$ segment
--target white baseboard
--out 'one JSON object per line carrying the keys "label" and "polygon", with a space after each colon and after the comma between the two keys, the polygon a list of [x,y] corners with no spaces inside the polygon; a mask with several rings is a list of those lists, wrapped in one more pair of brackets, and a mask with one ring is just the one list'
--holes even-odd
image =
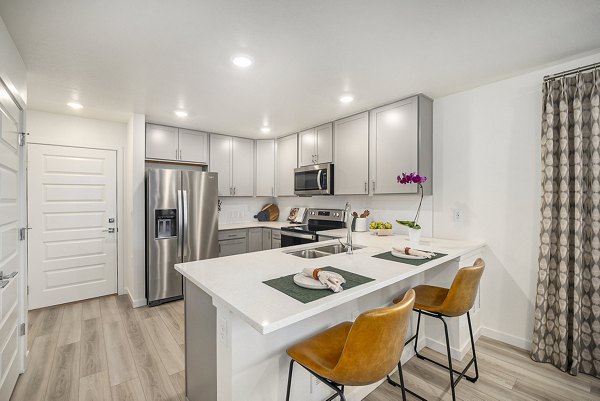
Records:
{"label": "white baseboard", "polygon": [[[463,347],[459,349],[451,346],[450,350],[452,358],[456,360],[462,360],[471,349],[471,345],[469,341]],[[441,353],[445,355],[447,353],[446,344],[441,343],[433,339],[427,338],[425,342],[426,346],[431,349],[437,352]],[[474,337],[475,342],[482,334],[482,328],[475,330]]]}
{"label": "white baseboard", "polygon": [[481,327],[481,334],[485,336],[502,342],[525,350],[530,351],[532,346],[531,341],[527,339],[514,336],[510,334],[502,332],[486,327]]}
{"label": "white baseboard", "polygon": [[148,305],[147,304],[147,300],[146,298],[134,299],[129,291],[129,289],[126,289],[128,295],[133,308],[137,308],[140,307]]}

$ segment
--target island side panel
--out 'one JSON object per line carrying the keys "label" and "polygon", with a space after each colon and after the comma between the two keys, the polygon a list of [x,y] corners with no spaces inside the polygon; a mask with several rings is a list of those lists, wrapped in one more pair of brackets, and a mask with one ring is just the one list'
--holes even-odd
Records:
{"label": "island side panel", "polygon": [[184,278],[185,286],[185,364],[186,388],[186,396],[188,401],[217,401],[217,319],[217,311],[213,304],[211,296],[207,294],[188,280]]}

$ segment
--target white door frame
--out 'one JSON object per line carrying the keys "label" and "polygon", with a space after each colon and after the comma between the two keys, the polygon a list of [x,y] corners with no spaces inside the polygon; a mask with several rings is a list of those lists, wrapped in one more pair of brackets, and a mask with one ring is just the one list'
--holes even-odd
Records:
{"label": "white door frame", "polygon": [[111,151],[115,151],[116,153],[117,166],[116,171],[116,187],[117,197],[116,201],[117,241],[117,291],[119,295],[125,294],[124,287],[124,231],[124,227],[125,221],[123,209],[124,200],[123,195],[124,181],[124,159],[124,148],[103,148],[86,146],[66,145],[58,143],[34,142],[28,142],[28,144],[65,147],[74,148],[91,149]]}

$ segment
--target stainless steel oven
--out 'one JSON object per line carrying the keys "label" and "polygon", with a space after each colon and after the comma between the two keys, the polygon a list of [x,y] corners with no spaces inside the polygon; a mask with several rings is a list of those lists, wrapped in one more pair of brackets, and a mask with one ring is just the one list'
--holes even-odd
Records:
{"label": "stainless steel oven", "polygon": [[301,196],[324,195],[334,195],[334,165],[331,163],[326,163],[298,168],[294,169],[294,194]]}
{"label": "stainless steel oven", "polygon": [[305,219],[306,224],[286,227],[281,227],[281,247],[285,247],[298,245],[315,242],[319,240],[317,232],[338,229],[346,227],[346,219],[344,210],[336,209],[308,209],[306,215]]}

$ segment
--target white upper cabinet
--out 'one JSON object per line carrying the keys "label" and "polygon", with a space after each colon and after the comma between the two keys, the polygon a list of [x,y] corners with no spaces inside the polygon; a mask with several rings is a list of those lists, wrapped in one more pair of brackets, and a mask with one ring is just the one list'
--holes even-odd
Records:
{"label": "white upper cabinet", "polygon": [[254,141],[250,139],[237,138],[233,137],[232,140],[232,153],[231,157],[232,163],[232,178],[233,196],[253,196],[254,182]]}
{"label": "white upper cabinet", "polygon": [[184,129],[179,129],[179,160],[189,162],[208,164],[208,134],[204,132]]}
{"label": "white upper cabinet", "polygon": [[218,173],[218,196],[233,196],[233,187],[231,183],[231,148],[232,144],[231,137],[212,134],[210,136],[210,162],[209,171]]}
{"label": "white upper cabinet", "polygon": [[297,166],[298,162],[297,158],[298,152],[298,134],[294,134],[283,138],[279,138],[276,143],[276,192],[277,196],[294,196],[294,170]]}
{"label": "white upper cabinet", "polygon": [[333,162],[333,123],[329,123],[315,128],[316,144],[316,160],[318,164],[323,163],[328,163]]}
{"label": "white upper cabinet", "polygon": [[179,148],[178,129],[173,127],[163,126],[152,124],[146,124],[146,158],[170,160],[178,160],[179,154]]}
{"label": "white upper cabinet", "polygon": [[218,173],[218,196],[253,196],[254,180],[254,144],[252,139],[234,138],[227,136],[212,134],[210,136],[210,171]]}
{"label": "white upper cabinet", "polygon": [[[431,194],[432,148],[432,101],[424,96],[420,95],[391,104],[370,111],[370,162],[371,194],[417,193],[417,185],[400,185],[395,178],[403,172],[417,172],[422,175],[426,175],[429,179],[424,188],[426,194]],[[336,181],[338,176],[336,170]]]}
{"label": "white upper cabinet", "polygon": [[335,176],[334,189],[336,195],[368,194],[369,164],[369,120],[368,111],[360,114],[348,117],[334,122],[335,160]]}
{"label": "white upper cabinet", "polygon": [[299,149],[298,154],[298,158],[299,166],[307,166],[322,163],[333,162],[333,137],[332,122],[318,127],[303,131],[298,134]]}
{"label": "white upper cabinet", "polygon": [[180,161],[184,162],[208,164],[208,134],[203,132],[153,124],[146,124],[146,158],[151,159],[157,159],[171,161]]}
{"label": "white upper cabinet", "polygon": [[266,196],[270,197],[275,195],[274,189],[275,183],[275,140],[256,140],[256,187],[255,196]]}
{"label": "white upper cabinet", "polygon": [[298,154],[298,162],[299,166],[306,166],[316,164],[316,142],[315,129],[313,128],[308,130],[303,131],[298,134],[299,149]]}

